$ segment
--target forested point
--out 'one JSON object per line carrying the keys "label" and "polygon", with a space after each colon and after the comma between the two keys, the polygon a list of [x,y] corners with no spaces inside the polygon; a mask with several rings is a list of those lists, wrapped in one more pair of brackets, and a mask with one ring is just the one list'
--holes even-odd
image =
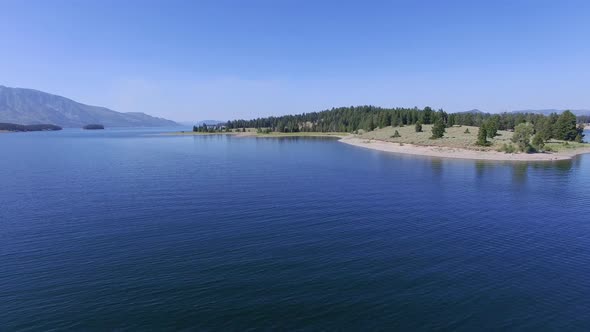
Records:
{"label": "forested point", "polygon": [[100,124],[88,124],[83,127],[83,129],[90,130],[100,130],[104,129],[104,126]]}
{"label": "forested point", "polygon": [[[487,145],[487,138],[492,138],[497,135],[498,130],[514,131],[521,124],[529,124],[533,130],[531,135],[538,135],[537,143],[541,138],[545,141],[552,139],[581,142],[584,136],[583,131],[583,123],[590,122],[590,116],[582,116],[576,117],[571,111],[565,111],[560,114],[554,113],[547,116],[535,113],[508,113],[494,114],[479,112],[447,113],[441,109],[436,111],[429,107],[423,109],[413,108],[384,108],[372,106],[345,107],[335,108],[324,111],[274,117],[275,116],[246,120],[235,120],[214,126],[196,126],[192,129],[196,132],[243,131],[247,128],[256,128],[258,132],[343,132],[356,133],[360,130],[369,131],[390,126],[395,127],[409,125],[416,125],[416,131],[421,131],[423,124],[434,124],[432,139],[444,138],[445,128],[459,125],[480,127],[483,132],[479,136],[478,145]],[[523,130],[526,137],[529,131]]]}
{"label": "forested point", "polygon": [[36,131],[51,131],[62,130],[62,128],[58,126],[50,124],[23,125],[18,124],[6,123],[0,123],[0,130],[9,131],[19,132]]}

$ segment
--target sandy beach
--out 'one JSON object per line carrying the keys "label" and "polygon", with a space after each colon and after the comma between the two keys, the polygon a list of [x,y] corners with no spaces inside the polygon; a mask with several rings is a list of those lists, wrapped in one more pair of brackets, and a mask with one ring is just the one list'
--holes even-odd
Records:
{"label": "sandy beach", "polygon": [[538,153],[528,154],[524,153],[508,154],[503,152],[491,151],[481,151],[465,149],[435,146],[423,146],[419,145],[395,143],[376,140],[371,140],[360,138],[350,135],[339,140],[340,142],[351,145],[386,152],[445,158],[480,160],[511,161],[545,161],[568,160],[579,154],[590,153],[590,147],[577,149],[570,151],[551,153]]}

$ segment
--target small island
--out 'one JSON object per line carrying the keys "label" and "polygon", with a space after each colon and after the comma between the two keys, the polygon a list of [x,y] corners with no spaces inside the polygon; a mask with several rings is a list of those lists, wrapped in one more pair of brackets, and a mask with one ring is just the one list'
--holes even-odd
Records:
{"label": "small island", "polygon": [[0,123],[0,132],[19,132],[42,131],[57,131],[62,130],[62,127],[51,124],[43,124],[25,125],[9,123]]}
{"label": "small island", "polygon": [[103,124],[88,124],[83,127],[83,129],[88,130],[101,130],[105,129]]}

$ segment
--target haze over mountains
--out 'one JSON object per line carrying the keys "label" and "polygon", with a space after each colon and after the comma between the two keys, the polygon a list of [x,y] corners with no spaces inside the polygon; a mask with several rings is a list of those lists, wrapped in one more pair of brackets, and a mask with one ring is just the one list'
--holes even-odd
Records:
{"label": "haze over mountains", "polygon": [[0,123],[13,123],[26,125],[35,124],[52,124],[64,127],[74,127],[78,128],[88,124],[101,124],[107,127],[151,127],[178,126],[176,122],[138,112],[122,113],[103,107],[86,105],[61,96],[55,95],[32,89],[4,87],[0,85]]}
{"label": "haze over mountains", "polygon": [[[556,109],[542,109],[538,110],[516,110],[511,112],[514,113],[534,113],[539,114],[548,115],[552,113],[557,113],[559,114],[566,110],[564,109],[560,110]],[[590,110],[578,110],[570,109],[570,111],[574,114],[578,116],[586,116],[590,115]]]}
{"label": "haze over mountains", "polygon": [[[515,110],[507,112],[509,113],[531,113],[547,115],[554,113],[560,114],[567,109],[537,109],[539,110],[531,109],[527,110]],[[572,113],[578,116],[590,116],[590,110],[577,110],[569,109]],[[458,113],[471,113],[475,114],[482,113],[489,113],[478,109],[473,109],[468,111],[460,112]],[[501,112],[489,112],[492,113],[503,113]]]}

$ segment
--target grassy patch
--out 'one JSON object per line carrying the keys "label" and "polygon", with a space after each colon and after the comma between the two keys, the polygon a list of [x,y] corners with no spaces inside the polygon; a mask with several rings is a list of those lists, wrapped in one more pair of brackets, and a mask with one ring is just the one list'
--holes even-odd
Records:
{"label": "grassy patch", "polygon": [[574,150],[572,149],[586,148],[590,147],[589,143],[568,142],[556,140],[551,140],[547,142],[546,141],[545,148],[550,148],[550,151],[557,151],[555,152]]}
{"label": "grassy patch", "polygon": [[[361,133],[357,136],[364,139],[371,139],[399,143],[412,144],[426,146],[435,146],[476,150],[485,151],[505,151],[506,147],[511,145],[512,132],[499,130],[498,135],[492,139],[488,139],[490,144],[487,146],[480,146],[476,145],[479,128],[472,126],[456,126],[447,128],[443,138],[437,139],[429,139],[432,135],[432,125],[422,125],[423,132],[416,132],[414,126],[394,127],[387,127],[374,130],[375,131]],[[586,143],[567,142],[555,140],[551,140],[545,145],[552,151],[568,151],[574,149],[590,147],[590,144]],[[396,131],[399,133],[400,137],[394,137]]]}

